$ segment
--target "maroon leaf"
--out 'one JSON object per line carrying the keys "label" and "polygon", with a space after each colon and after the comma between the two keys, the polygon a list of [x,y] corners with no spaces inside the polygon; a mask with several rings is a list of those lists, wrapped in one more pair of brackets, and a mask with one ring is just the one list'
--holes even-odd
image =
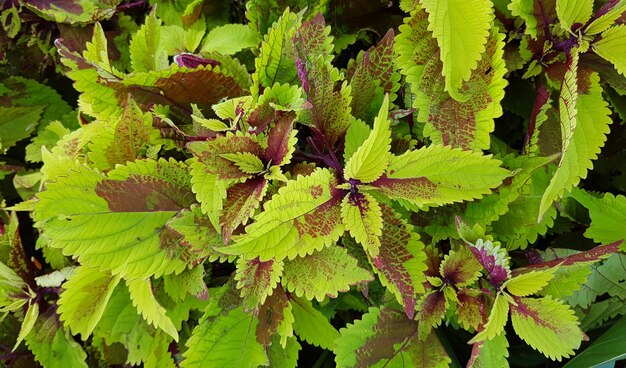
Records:
{"label": "maroon leaf", "polygon": [[508,264],[508,257],[506,254],[506,250],[502,249],[498,246],[494,246],[492,242],[489,240],[478,239],[475,244],[469,245],[471,251],[488,273],[492,284],[497,287],[498,287],[506,280],[510,277],[510,270]]}
{"label": "maroon leaf", "polygon": [[431,291],[422,298],[419,312],[416,317],[416,320],[420,321],[420,329],[419,333],[420,339],[425,339],[432,329],[440,324],[445,314],[447,307],[447,302],[444,293],[438,290],[436,291]]}
{"label": "maroon leaf", "polygon": [[[271,296],[269,296],[259,310],[258,315],[259,322],[256,331],[256,338],[259,343],[265,346],[269,346],[272,342],[272,337],[277,334],[279,326],[286,321],[286,313],[291,314],[289,299],[280,285],[278,285]],[[293,319],[293,315],[289,317]]]}
{"label": "maroon leaf", "polygon": [[479,326],[486,323],[485,306],[484,294],[481,290],[466,288],[460,288],[457,294],[458,303],[456,307],[456,313],[459,324],[465,329],[468,330],[471,328],[478,330]]}
{"label": "maroon leaf", "polygon": [[288,154],[291,148],[289,143],[293,126],[293,122],[295,118],[295,113],[289,112],[290,113],[280,114],[278,119],[270,129],[268,133],[268,146],[265,152],[265,159],[273,164],[271,165],[284,165]]}
{"label": "maroon leaf", "polygon": [[263,149],[251,136],[229,133],[225,136],[207,141],[189,143],[187,147],[205,166],[205,172],[218,175],[218,179],[241,179],[249,176],[249,174],[243,173],[235,163],[220,156],[221,154],[238,153],[250,153],[258,157],[263,157]]}
{"label": "maroon leaf", "polygon": [[188,53],[182,53],[175,56],[174,60],[179,66],[188,68],[193,69],[203,66],[211,65],[212,66],[216,66],[220,65],[220,62],[212,59],[204,58],[200,56]]}

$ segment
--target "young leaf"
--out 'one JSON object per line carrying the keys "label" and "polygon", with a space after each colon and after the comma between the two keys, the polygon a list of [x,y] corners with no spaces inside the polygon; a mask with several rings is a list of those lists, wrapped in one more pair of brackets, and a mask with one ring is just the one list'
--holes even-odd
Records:
{"label": "young leaf", "polygon": [[516,333],[533,348],[539,351],[551,359],[560,361],[574,354],[574,350],[578,348],[584,335],[578,326],[578,321],[572,310],[566,304],[550,297],[544,297],[539,299],[525,298],[515,298],[516,305],[511,304],[511,320]]}
{"label": "young leaf", "polygon": [[163,43],[160,41],[161,31],[161,20],[156,17],[156,12],[154,9],[145,20],[145,24],[134,34],[131,40],[129,48],[132,67],[135,72],[159,71],[167,68],[168,64],[167,53]]}
{"label": "young leaf", "polygon": [[622,15],[626,10],[626,2],[619,0],[617,1],[612,1],[608,2],[597,11],[595,19],[587,26],[585,30],[585,34],[590,35],[594,35],[604,31],[614,24],[615,21],[622,16]]}
{"label": "young leaf", "polygon": [[256,311],[260,306],[264,304],[267,297],[271,295],[278,284],[283,271],[284,265],[282,261],[269,260],[264,262],[259,261],[258,258],[248,261],[240,257],[237,263],[237,270],[235,276],[235,280],[237,280],[237,288],[241,290],[242,305],[245,311]]}
{"label": "young leaf", "polygon": [[382,233],[383,223],[381,208],[377,200],[371,195],[367,193],[358,193],[354,195],[350,194],[345,196],[341,204],[341,215],[344,225],[354,239],[363,246],[369,256],[374,258],[378,256],[380,245],[380,237]]}
{"label": "young leaf", "polygon": [[420,340],[424,340],[431,332],[433,328],[439,326],[441,323],[449,306],[449,303],[443,291],[437,290],[425,293],[419,303],[419,311],[415,319],[419,321],[419,327],[418,335]]}
{"label": "young leaf", "polygon": [[540,291],[547,286],[548,282],[554,278],[554,272],[558,269],[554,268],[537,271],[533,271],[516,276],[506,281],[502,286],[504,288],[513,295],[522,297],[534,294]]}
{"label": "young leaf", "polygon": [[13,352],[17,348],[26,337],[28,335],[29,335],[39,316],[39,304],[36,302],[30,304],[27,310],[18,335],[15,343],[12,350]]}
{"label": "young leaf", "polygon": [[479,198],[488,193],[501,182],[508,175],[508,171],[500,167],[500,161],[475,153],[438,145],[433,145],[428,147],[410,151],[400,156],[392,156],[385,174],[371,184],[389,198],[405,200],[418,206],[435,204],[439,205]]}
{"label": "young leaf", "polygon": [[492,2],[484,0],[473,0],[469,1],[455,0],[426,0],[422,3],[429,16],[429,24],[428,29],[437,40],[441,52],[440,57],[443,64],[443,72],[446,89],[452,97],[458,100],[463,100],[464,98],[461,88],[463,82],[469,79],[472,70],[477,66],[477,62],[484,51],[493,15]]}
{"label": "young leaf", "polygon": [[591,17],[593,12],[593,8],[594,0],[556,0],[556,12],[561,24],[564,29],[574,32],[573,28],[577,28],[587,23]]}
{"label": "young leaf", "polygon": [[426,270],[424,245],[420,240],[419,236],[407,222],[397,216],[390,207],[384,205],[382,209],[383,223],[382,235],[380,239],[381,245],[380,251],[377,257],[371,259],[375,271],[378,275],[382,284],[390,291],[403,306],[405,312],[409,318],[413,317],[417,300],[417,295],[423,292],[424,272]]}
{"label": "young leaf", "polygon": [[389,96],[386,95],[378,115],[375,120],[373,129],[369,136],[351,157],[345,166],[344,176],[346,180],[354,179],[364,183],[369,183],[374,181],[382,175],[389,161],[390,155],[391,139],[390,122],[388,116],[389,100]]}
{"label": "young leaf", "polygon": [[291,302],[293,315],[295,319],[293,326],[295,333],[302,339],[313,345],[326,349],[331,349],[334,341],[339,335],[336,329],[331,325],[326,317],[313,307],[310,301],[297,297],[292,297]]}
{"label": "young leaf", "polygon": [[297,256],[303,256],[325,247],[335,242],[344,231],[341,219],[340,202],[343,197],[344,192],[336,188],[336,180],[329,170],[321,169],[308,176],[300,177],[281,188],[271,200],[265,203],[263,211],[255,218],[255,222],[246,228],[246,235],[237,237],[235,244],[217,250],[229,254],[241,255],[246,259],[253,259],[259,257],[262,262],[271,259],[279,261],[285,258],[293,259]]}
{"label": "young leaf", "polygon": [[202,321],[199,325],[195,327],[191,336],[186,344],[188,349],[183,355],[184,359],[180,366],[185,368],[202,366],[206,368],[232,366],[251,368],[268,364],[264,349],[256,340],[254,334],[259,320],[251,314],[244,313],[241,308],[236,308],[223,315]]}
{"label": "young leaf", "polygon": [[361,120],[353,119],[350,123],[348,130],[346,131],[344,147],[344,161],[348,162],[350,159],[359,148],[367,139],[371,133],[371,129],[366,123]]}
{"label": "young leaf", "polygon": [[114,276],[97,270],[97,269],[85,266],[80,266],[75,273],[64,285],[64,290],[60,295],[58,302],[58,311],[60,318],[73,334],[81,334],[83,339],[86,340],[92,332],[102,316],[113,291],[120,280],[119,276]]}
{"label": "young leaf", "polygon": [[525,23],[525,33],[531,36],[531,38],[536,39],[537,37],[537,19],[535,18],[534,9],[535,4],[534,0],[512,0],[507,7],[511,12],[512,15],[523,19]]}
{"label": "young leaf", "polygon": [[212,29],[204,38],[200,51],[201,53],[210,52],[218,52],[225,55],[232,55],[244,49],[256,46],[259,41],[258,35],[247,25],[241,24],[226,24]]}
{"label": "young leaf", "polygon": [[156,299],[152,288],[152,284],[150,280],[134,279],[136,280],[126,280],[132,302],[142,316],[147,322],[155,327],[161,329],[177,341],[178,341],[178,332],[172,321],[166,314],[166,310],[159,303]]}
{"label": "young leaf", "polygon": [[357,260],[350,256],[345,248],[334,246],[330,246],[312,254],[285,262],[284,272],[281,283],[288,292],[294,293],[299,297],[304,296],[310,300],[314,298],[321,302],[327,297],[336,298],[339,292],[349,291],[351,285],[372,281],[373,277],[369,272],[357,266]]}
{"label": "young leaf", "polygon": [[487,322],[481,331],[471,339],[468,343],[473,344],[486,339],[491,340],[498,335],[502,334],[508,318],[509,310],[509,303],[502,293],[498,293],[495,299]]}
{"label": "young leaf", "polygon": [[597,54],[608,61],[613,64],[618,72],[626,77],[626,56],[622,42],[626,34],[626,25],[621,25],[615,26],[602,33],[601,38],[599,41],[593,43],[592,48]]}
{"label": "young leaf", "polygon": [[482,266],[467,247],[460,247],[457,251],[452,251],[444,257],[439,269],[442,278],[455,287],[461,287],[468,286],[477,281],[481,274],[483,268]]}
{"label": "young leaf", "polygon": [[268,187],[268,179],[257,177],[241,183],[236,184],[229,188],[226,195],[227,199],[225,203],[223,212],[220,221],[225,245],[229,242],[232,234],[241,224],[245,224],[249,218],[258,207],[261,201],[265,195]]}
{"label": "young leaf", "polygon": [[474,244],[468,244],[471,251],[488,273],[491,281],[494,285],[501,285],[506,280],[510,278],[509,258],[505,249],[500,248],[500,246],[494,244],[489,240],[478,239]]}

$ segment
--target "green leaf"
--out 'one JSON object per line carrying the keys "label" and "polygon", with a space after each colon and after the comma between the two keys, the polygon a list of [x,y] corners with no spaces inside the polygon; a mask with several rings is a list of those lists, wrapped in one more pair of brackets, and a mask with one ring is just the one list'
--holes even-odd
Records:
{"label": "green leaf", "polygon": [[23,320],[17,339],[13,347],[12,351],[14,351],[29,334],[33,328],[39,316],[39,304],[35,301],[29,305]]}
{"label": "green leaf", "polygon": [[626,25],[619,25],[613,27],[602,33],[601,38],[599,41],[593,43],[592,48],[597,54],[614,65],[617,71],[624,76],[626,76],[626,56],[623,44],[624,37],[626,37]]}
{"label": "green leaf", "polygon": [[132,280],[126,280],[132,302],[137,309],[137,310],[147,322],[157,328],[161,329],[177,341],[178,341],[178,332],[171,320],[166,314],[166,310],[159,303],[156,299],[154,293],[152,283],[149,279],[147,280],[136,279]]}
{"label": "green leaf", "polygon": [[299,177],[294,181],[290,181],[275,194],[270,201],[265,202],[263,211],[255,218],[255,222],[246,227],[246,234],[235,239],[235,244],[216,249],[227,254],[240,255],[246,259],[252,259],[259,257],[262,262],[271,259],[279,261],[285,258],[293,259],[297,256],[304,256],[334,243],[344,231],[341,219],[340,202],[343,196],[344,192],[336,188],[336,180],[331,172],[325,169],[319,169],[309,176]]}
{"label": "green leaf", "polygon": [[616,20],[621,17],[626,10],[626,1],[619,0],[618,2],[614,2],[605,4],[605,6],[612,5],[603,15],[595,19],[587,26],[585,30],[585,34],[590,35],[594,35],[604,31],[608,28],[613,25]]}
{"label": "green leaf", "polygon": [[195,327],[191,336],[185,345],[189,348],[183,355],[184,359],[180,366],[184,368],[201,366],[209,368],[214,367],[256,367],[260,365],[267,365],[267,359],[263,347],[256,341],[254,334],[259,320],[251,314],[244,313],[241,308],[236,308],[223,315],[205,320]]}
{"label": "green leaf", "polygon": [[205,37],[200,50],[201,53],[206,52],[218,52],[227,55],[232,55],[244,49],[254,47],[259,43],[259,36],[247,25],[241,24],[226,24],[212,29]]}
{"label": "green leaf", "polygon": [[586,237],[592,239],[596,242],[604,244],[620,240],[626,239],[626,231],[624,224],[626,220],[626,198],[622,195],[615,196],[610,193],[606,193],[600,198],[594,196],[580,189],[577,189],[572,192],[572,196],[580,203],[589,210],[589,215],[591,219],[591,224],[584,233]]}
{"label": "green leaf", "polygon": [[377,200],[371,195],[367,193],[359,193],[355,195],[350,194],[345,196],[341,204],[341,216],[345,227],[356,241],[362,245],[370,257],[377,257],[379,253],[379,249],[381,245],[380,238],[382,234],[383,222],[381,208]]}
{"label": "green leaf", "polygon": [[[275,341],[269,346],[268,356],[270,368],[271,367],[297,368],[298,353],[302,348],[295,337],[291,337],[287,340],[286,346],[282,347]],[[274,338],[275,340],[278,338]]]}
{"label": "green leaf", "polygon": [[32,352],[36,360],[44,367],[66,367],[87,368],[87,356],[80,344],[75,341],[62,327],[57,315],[53,314],[47,317],[42,316],[38,319],[29,335],[25,339],[29,350]]}
{"label": "green leaf", "polygon": [[102,316],[109,300],[115,288],[120,281],[120,277],[104,273],[95,268],[84,266],[79,266],[74,274],[63,286],[64,290],[60,295],[58,302],[58,311],[60,318],[73,334],[81,334],[83,339],[86,340],[92,332]]}
{"label": "green leaf", "polygon": [[390,122],[388,116],[389,100],[389,96],[386,95],[378,115],[375,120],[373,129],[369,136],[350,158],[345,166],[344,177],[347,180],[353,179],[358,180],[363,183],[369,183],[378,179],[382,175],[386,168],[390,158],[391,138]]}
{"label": "green leaf", "polygon": [[432,32],[438,43],[441,53],[440,57],[443,64],[443,72],[446,89],[452,97],[458,100],[464,99],[461,89],[462,83],[470,78],[471,71],[476,68],[480,55],[484,52],[493,15],[492,2],[487,0],[472,0],[468,1],[458,0],[424,0],[422,4],[429,15],[429,23],[428,30]]}
{"label": "green leaf", "polygon": [[626,349],[623,342],[626,338],[626,317],[621,317],[621,319],[614,324],[588,347],[583,351],[572,358],[563,368],[578,368],[597,367],[605,365],[609,365],[613,362],[626,358]]}
{"label": "green leaf", "polygon": [[310,301],[314,298],[321,302],[327,297],[337,298],[339,292],[348,291],[352,285],[372,281],[373,277],[369,272],[357,266],[357,260],[350,256],[345,248],[335,246],[331,246],[309,255],[285,262],[284,272],[281,283],[287,291],[294,293],[299,297],[303,296]]}
{"label": "green leaf", "polygon": [[359,148],[367,139],[371,133],[371,129],[366,123],[361,120],[356,119],[352,119],[348,128],[346,132],[345,138],[344,151],[344,161],[348,162],[350,159]]}
{"label": "green leaf", "polygon": [[507,7],[511,12],[512,15],[519,17],[523,19],[525,23],[525,33],[531,36],[531,38],[536,39],[537,37],[537,21],[535,17],[534,10],[535,3],[534,0],[512,0]]}
{"label": "green leaf", "polygon": [[17,142],[30,136],[33,131],[35,131],[43,111],[43,106],[37,106],[35,107],[0,107],[0,116],[4,117],[0,123],[0,152],[5,153],[10,148],[14,146]]}
{"label": "green leaf", "polygon": [[145,278],[149,276],[178,272],[185,268],[184,253],[180,243],[182,239],[165,227],[167,222],[196,201],[190,189],[190,180],[186,166],[178,162],[161,160],[142,160],[118,167],[106,176],[82,166],[66,168],[67,176],[59,177],[57,181],[47,183],[46,190],[38,194],[39,200],[36,206],[36,218],[51,246],[62,249],[64,254],[76,257],[83,265],[94,266],[114,273]]}
{"label": "green leaf", "polygon": [[276,83],[289,83],[297,78],[293,47],[291,40],[299,23],[299,17],[287,9],[276,23],[271,27],[263,38],[260,48],[258,57],[255,60],[255,72],[253,75],[253,85],[252,92],[253,96],[257,96],[259,90],[272,86]]}
{"label": "green leaf", "polygon": [[[563,149],[559,165],[549,184],[541,200],[539,219],[543,216],[554,200],[562,196],[565,191],[569,191],[583,179],[587,177],[587,172],[593,167],[592,160],[596,159],[606,140],[606,136],[609,132],[609,125],[612,121],[610,117],[611,112],[602,96],[602,89],[599,84],[598,74],[593,73],[590,77],[590,86],[588,92],[579,94],[577,106],[577,116],[573,126],[567,126],[571,120],[562,121],[563,124],[568,124],[564,127],[565,131],[564,139],[570,139],[569,144],[563,144]],[[563,103],[568,105],[569,110],[573,101],[564,101]],[[570,134],[567,129],[573,129]]]}
{"label": "green leaf", "polygon": [[587,23],[591,17],[593,12],[593,8],[594,0],[556,0],[556,12],[561,25],[564,29],[572,31],[573,25],[581,26]]}
{"label": "green leaf", "polygon": [[[500,102],[504,96],[506,67],[503,58],[504,36],[498,33],[497,28],[492,28],[484,46],[484,51],[468,81],[463,84],[463,101],[450,97],[446,89],[447,80],[442,74],[445,66],[439,59],[441,51],[428,28],[428,14],[422,9],[416,9],[400,28],[401,33],[396,38],[397,63],[415,95],[412,106],[417,109],[417,120],[424,123],[424,135],[428,137],[436,144],[442,144],[477,151],[490,148],[490,134],[494,129],[494,119],[502,115],[502,110]],[[470,33],[465,28],[460,34]]]}
{"label": "green leaf", "polygon": [[495,299],[489,315],[487,323],[483,327],[481,331],[471,339],[468,343],[473,344],[486,339],[491,340],[504,332],[504,328],[508,319],[509,309],[509,303],[502,293],[498,293]]}
{"label": "green leaf", "polygon": [[504,288],[513,295],[522,297],[534,294],[539,292],[548,285],[548,282],[554,278],[554,274],[558,268],[543,269],[545,270],[527,272],[514,277],[506,281],[502,286]]}
{"label": "green leaf", "polygon": [[154,9],[145,19],[145,23],[132,37],[129,48],[132,68],[136,72],[158,71],[166,69],[169,65],[167,56],[167,52],[164,45],[161,41],[161,20],[156,17],[156,12]]}
{"label": "green leaf", "polygon": [[467,365],[468,368],[508,368],[509,364],[507,359],[509,356],[508,349],[508,342],[505,334],[500,334],[489,340],[485,340],[478,342],[473,345],[472,353]]}
{"label": "green leaf", "polygon": [[500,161],[475,153],[438,145],[431,146],[408,152],[400,156],[392,156],[385,175],[371,184],[389,198],[405,200],[415,205],[420,206],[435,204],[439,205],[479,198],[491,192],[490,188],[497,187],[508,175],[508,171],[499,167]]}
{"label": "green leaf", "polygon": [[367,367],[391,367],[395,368],[408,367],[428,367],[439,368],[448,367],[451,361],[436,335],[432,333],[427,336],[426,340],[420,342],[417,337],[418,323],[409,319],[403,314],[395,310],[387,308],[370,307],[369,311],[360,319],[340,330],[341,335],[335,342],[333,350],[338,368]]}
{"label": "green leaf", "polygon": [[250,174],[255,174],[260,172],[264,170],[264,166],[260,158],[253,154],[248,152],[237,152],[233,153],[227,153],[219,154],[220,157],[227,160],[231,162],[240,169],[243,173]]}
{"label": "green leaf", "polygon": [[300,338],[313,345],[326,349],[332,349],[333,341],[340,335],[337,331],[330,323],[326,317],[312,305],[310,301],[297,297],[292,297],[291,302],[293,315],[295,319],[293,326],[294,331]]}
{"label": "green leaf", "polygon": [[370,258],[376,272],[382,284],[395,296],[397,301],[403,306],[405,312],[409,318],[413,317],[418,296],[424,289],[423,284],[425,280],[424,272],[427,267],[425,263],[426,257],[424,250],[424,245],[415,229],[404,220],[397,216],[390,207],[384,205],[382,209],[383,221],[382,235],[380,239],[381,245],[380,252],[376,258]]}
{"label": "green leaf", "polygon": [[241,290],[242,305],[245,311],[256,311],[260,306],[264,304],[267,297],[271,295],[278,284],[283,273],[284,262],[280,261],[270,260],[262,262],[257,259],[247,260],[240,258],[237,263],[237,270],[235,276],[235,280],[237,280],[237,288]]}
{"label": "green leaf", "polygon": [[511,320],[516,333],[529,345],[551,359],[559,361],[574,354],[574,349],[579,348],[584,335],[578,326],[579,322],[569,306],[558,300],[547,297],[538,299],[524,298],[515,299],[517,305],[511,304]]}

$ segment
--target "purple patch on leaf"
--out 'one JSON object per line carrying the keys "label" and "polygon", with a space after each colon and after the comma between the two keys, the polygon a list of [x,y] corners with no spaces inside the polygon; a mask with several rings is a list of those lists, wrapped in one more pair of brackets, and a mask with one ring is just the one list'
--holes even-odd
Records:
{"label": "purple patch on leaf", "polygon": [[308,95],[310,88],[307,77],[306,69],[304,64],[300,58],[297,58],[295,62],[296,62],[296,65],[298,76],[302,84],[303,88]]}
{"label": "purple patch on leaf", "polygon": [[182,53],[174,57],[174,60],[179,66],[194,69],[199,67],[208,65],[215,66],[219,66],[221,62],[214,60],[210,59],[201,57],[193,54],[187,53]]}
{"label": "purple patch on leaf", "polygon": [[497,246],[494,246],[492,242],[488,240],[478,239],[474,245],[470,245],[470,250],[488,273],[492,284],[496,287],[498,287],[506,280],[510,277],[510,272],[508,264],[508,258],[506,255],[506,251]]}

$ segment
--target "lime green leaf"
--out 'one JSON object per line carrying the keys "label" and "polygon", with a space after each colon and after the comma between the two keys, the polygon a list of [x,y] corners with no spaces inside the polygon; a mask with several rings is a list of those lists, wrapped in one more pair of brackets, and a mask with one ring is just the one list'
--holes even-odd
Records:
{"label": "lime green leaf", "polygon": [[185,270],[179,274],[170,274],[163,277],[164,282],[163,286],[165,291],[173,300],[178,302],[182,301],[186,298],[187,294],[191,294],[200,299],[206,299],[208,296],[208,290],[204,280],[205,273],[203,267],[198,266],[190,269]]}
{"label": "lime green leaf", "polygon": [[181,364],[182,368],[197,367],[242,367],[250,368],[268,364],[264,349],[256,340],[254,334],[259,320],[252,315],[244,313],[241,308],[236,308],[223,315],[205,320],[196,327],[186,344],[188,349],[183,355],[184,359]]}
{"label": "lime green leaf", "polygon": [[517,305],[511,304],[511,320],[516,333],[529,345],[551,359],[560,361],[574,354],[574,350],[579,348],[584,335],[578,326],[579,322],[569,306],[558,300],[547,297],[538,299],[526,298],[515,299]]}
{"label": "lime green leaf", "polygon": [[382,284],[395,296],[397,301],[403,305],[405,312],[411,319],[414,315],[418,294],[423,292],[424,272],[426,270],[424,246],[414,228],[394,213],[390,207],[382,205],[382,219],[383,223],[380,252],[376,258],[370,258],[375,271],[378,275]]}
{"label": "lime green leaf", "polygon": [[[583,93],[578,96],[577,111],[576,125],[564,128],[573,130],[571,134],[566,131],[564,138],[571,137],[569,144],[563,146],[563,150],[558,169],[552,177],[549,185],[542,197],[539,218],[541,218],[555,199],[559,198],[565,191],[569,191],[574,186],[578,184],[581,178],[586,178],[588,170],[593,167],[592,160],[596,159],[606,140],[606,136],[609,132],[609,125],[612,121],[610,117],[611,112],[602,96],[602,89],[599,84],[598,74],[593,73],[590,77],[590,85],[588,93]],[[564,101],[567,105],[571,107],[572,101]]]}
{"label": "lime green leaf", "polygon": [[378,115],[375,120],[373,129],[369,136],[350,158],[345,167],[344,176],[346,180],[354,179],[364,183],[369,183],[379,178],[385,170],[389,161],[391,142],[391,137],[390,122],[388,116],[389,100],[389,96],[386,95]]}
{"label": "lime green leaf", "polygon": [[272,294],[279,282],[283,271],[284,262],[280,261],[270,260],[262,262],[257,259],[247,261],[243,258],[240,258],[237,263],[237,270],[235,276],[235,280],[237,280],[237,288],[241,290],[242,305],[245,311],[256,311],[260,306],[264,304],[267,297]]}
{"label": "lime green leaf", "polygon": [[248,25],[240,24],[228,24],[214,28],[210,31],[204,39],[200,52],[218,52],[227,55],[232,55],[244,49],[253,47],[257,45],[259,41],[259,37]]}
{"label": "lime green leaf", "polygon": [[487,322],[479,333],[472,338],[468,343],[473,344],[486,339],[490,340],[503,333],[508,318],[509,310],[509,303],[502,293],[498,293],[495,299]]}
{"label": "lime green leaf", "polygon": [[248,152],[236,152],[234,153],[227,153],[219,154],[220,157],[229,161],[233,163],[243,172],[247,174],[255,174],[260,172],[264,170],[264,166],[260,158],[253,154]]}
{"label": "lime green leaf", "polygon": [[508,292],[516,296],[528,296],[539,292],[548,285],[548,282],[554,278],[554,274],[557,268],[551,268],[542,270],[527,272],[514,277],[506,281],[502,286],[502,287],[507,289]]}
{"label": "lime green leaf", "polygon": [[371,184],[391,199],[402,199],[418,206],[434,204],[440,205],[479,198],[501,183],[503,179],[507,177],[508,171],[500,167],[500,161],[475,153],[438,145],[434,145],[411,151],[399,156],[392,156],[385,175]]}
{"label": "lime green leaf", "polygon": [[[621,0],[605,4],[602,10],[606,11],[599,17],[595,19],[587,26],[585,30],[585,34],[590,35],[594,35],[604,31],[608,28],[613,25],[616,20],[621,17],[624,12],[626,12],[626,1]],[[605,8],[610,5],[609,9]]]}
{"label": "lime green leaf", "polygon": [[403,314],[393,309],[372,307],[360,319],[340,330],[341,335],[335,342],[333,350],[338,368],[368,367],[391,367],[395,368],[408,367],[426,367],[441,368],[448,367],[451,361],[436,335],[431,332],[423,342],[417,339],[418,323],[408,318]]}
{"label": "lime green leaf", "polygon": [[344,192],[336,188],[336,180],[331,172],[325,169],[321,169],[306,177],[299,176],[295,181],[289,181],[286,186],[282,187],[272,199],[264,204],[264,210],[255,218],[255,222],[246,227],[246,235],[236,237],[235,244],[216,249],[227,254],[241,255],[246,259],[253,259],[259,257],[262,262],[271,259],[279,261],[285,258],[291,259],[311,253],[335,242],[344,231],[341,219],[340,202],[343,196]]}
{"label": "lime green leaf", "polygon": [[209,174],[207,166],[200,162],[191,162],[190,166],[192,189],[201,205],[202,212],[207,215],[214,228],[219,231],[221,229],[219,220],[223,207],[223,203],[227,196],[226,183],[218,178],[217,174]]}
{"label": "lime green leaf", "polygon": [[619,25],[613,27],[602,33],[602,38],[592,45],[593,49],[597,54],[613,64],[619,73],[626,76],[626,56],[623,45],[623,41],[626,36],[626,25]]}
{"label": "lime green leaf", "polygon": [[599,243],[605,244],[624,239],[626,239],[626,229],[623,224],[626,223],[626,198],[622,195],[616,196],[610,193],[606,193],[600,198],[594,196],[580,189],[577,189],[572,192],[574,198],[585,207],[589,210],[589,215],[591,219],[591,224],[585,232],[585,236]]}
{"label": "lime green leaf", "polygon": [[19,141],[30,136],[33,131],[35,131],[43,111],[43,106],[36,106],[34,107],[0,107],[0,114],[3,118],[0,122],[0,152],[4,153]]}
{"label": "lime green leaf", "polygon": [[310,300],[314,298],[321,302],[327,297],[336,298],[339,292],[349,291],[351,285],[372,281],[373,277],[369,272],[357,266],[357,260],[350,256],[345,248],[335,246],[331,246],[304,257],[299,257],[285,263],[284,272],[281,283],[287,291],[294,293],[299,297],[304,296]]}
{"label": "lime green leaf", "polygon": [[302,298],[292,297],[291,302],[293,315],[295,319],[293,326],[295,333],[302,339],[313,345],[326,349],[332,349],[333,341],[340,335],[337,331],[330,323],[326,317],[312,305],[310,301]]}
{"label": "lime green leaf", "polygon": [[443,72],[446,89],[456,100],[463,100],[461,89],[462,83],[470,78],[471,72],[477,66],[477,62],[484,51],[493,15],[492,2],[487,0],[472,0],[468,1],[458,0],[424,0],[422,4],[429,15],[429,24],[428,29],[437,40],[441,53],[440,57],[443,64]]}
{"label": "lime green leaf", "polygon": [[15,344],[13,347],[12,351],[16,351],[15,350],[32,330],[39,316],[39,305],[36,301],[32,303],[30,303],[25,315]]}
{"label": "lime green leaf", "polygon": [[[295,337],[291,337],[286,340],[286,344],[283,348],[277,341],[272,342],[269,348],[268,355],[269,363],[270,367],[297,368],[298,353],[302,348]],[[273,339],[276,340],[277,336]]]}
{"label": "lime green leaf", "polygon": [[371,133],[371,129],[366,123],[361,120],[356,119],[352,119],[348,128],[346,132],[344,148],[344,161],[348,162],[349,160],[363,143],[364,143]]}
{"label": "lime green leaf", "polygon": [[28,348],[33,354],[36,360],[44,367],[66,367],[87,368],[87,356],[82,348],[63,328],[57,315],[53,314],[47,317],[42,316],[37,321],[31,332],[25,339]]}
{"label": "lime green leaf", "polygon": [[114,276],[100,271],[95,268],[84,266],[80,266],[69,280],[63,286],[64,290],[60,295],[58,302],[58,311],[60,318],[73,334],[81,334],[83,339],[86,340],[92,332],[105,311],[108,301],[120,279],[119,276]]}
{"label": "lime green leaf", "polygon": [[144,319],[156,328],[159,328],[178,341],[178,333],[176,328],[169,317],[166,315],[166,311],[155,298],[152,288],[152,284],[150,280],[133,279],[135,280],[126,280],[132,302]]}
{"label": "lime green leaf", "polygon": [[163,43],[160,41],[161,33],[161,20],[156,18],[156,12],[153,10],[145,19],[145,23],[132,37],[129,48],[132,68],[136,72],[159,71],[167,68],[169,64],[166,50]]}
{"label": "lime green leaf", "polygon": [[573,25],[581,26],[587,23],[591,17],[593,12],[593,0],[556,0],[556,13],[561,24],[564,29],[572,31]]}
{"label": "lime green leaf", "polygon": [[508,349],[508,342],[505,334],[500,334],[489,340],[483,340],[474,344],[473,346],[472,353],[467,365],[467,368],[508,368],[509,364],[507,359],[509,356]]}
{"label": "lime green leaf", "polygon": [[120,274],[135,276],[140,278],[183,271],[185,264],[179,237],[164,226],[183,209],[194,203],[194,196],[190,189],[190,179],[185,165],[180,162],[160,160],[140,160],[112,170],[106,177],[83,166],[68,169],[67,176],[59,177],[55,183],[47,183],[46,190],[38,194],[39,200],[36,206],[36,219],[43,229],[50,246],[63,249],[64,254],[78,258],[85,265],[94,266]]}
{"label": "lime green leaf", "polygon": [[383,222],[381,209],[377,200],[371,195],[367,193],[358,193],[354,195],[350,194],[345,196],[341,204],[341,216],[345,227],[353,238],[364,247],[369,256],[374,258],[378,256],[381,243],[379,238],[382,234]]}

